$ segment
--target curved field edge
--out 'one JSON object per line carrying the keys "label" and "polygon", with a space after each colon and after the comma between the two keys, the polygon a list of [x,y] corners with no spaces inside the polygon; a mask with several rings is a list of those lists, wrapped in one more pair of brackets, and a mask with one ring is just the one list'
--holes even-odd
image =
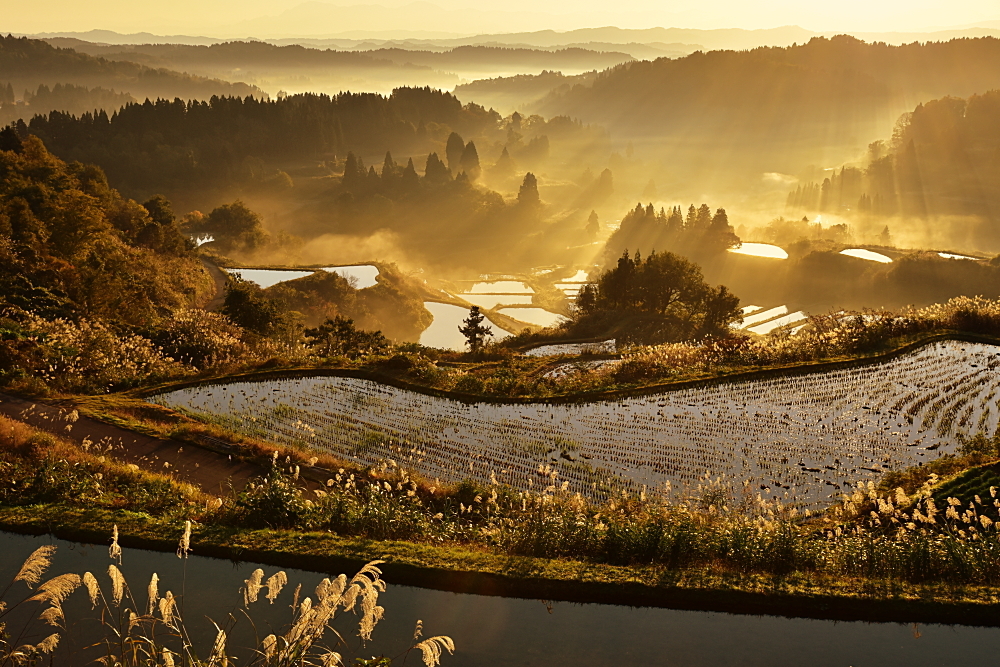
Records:
{"label": "curved field edge", "polygon": [[[466,548],[341,537],[330,533],[265,530],[242,530],[213,526],[195,526],[191,545],[195,555],[327,573],[355,569],[372,560],[384,560],[384,577],[389,583],[462,593],[584,603],[592,603],[865,622],[934,623],[1000,627],[1000,588],[976,586],[918,585],[812,576],[800,573],[780,577],[696,570],[674,571],[652,566],[623,567],[564,560],[504,556]],[[167,552],[175,552],[181,527],[139,513],[48,504],[23,507],[0,507],[0,530],[94,544],[107,544],[112,525],[119,526],[121,546]]]}
{"label": "curved field edge", "polygon": [[305,377],[342,377],[367,380],[434,397],[449,399],[465,403],[510,404],[550,404],[599,402],[646,396],[652,394],[731,383],[827,372],[876,364],[888,361],[934,343],[948,341],[986,344],[1000,347],[1000,337],[954,331],[925,336],[905,343],[889,350],[871,354],[821,361],[808,361],[708,375],[704,377],[608,390],[544,396],[502,396],[468,393],[438,389],[368,369],[309,367],[292,367],[206,377],[190,380],[174,381],[121,392],[121,395],[146,399],[173,391],[192,387],[225,385],[234,382],[260,382],[278,379],[295,379]]}

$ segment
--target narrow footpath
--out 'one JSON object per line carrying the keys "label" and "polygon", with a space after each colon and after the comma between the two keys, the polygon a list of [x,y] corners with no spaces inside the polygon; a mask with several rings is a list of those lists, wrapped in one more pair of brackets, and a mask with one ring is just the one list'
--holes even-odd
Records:
{"label": "narrow footpath", "polygon": [[225,301],[225,288],[227,281],[227,275],[217,266],[203,257],[199,259],[210,275],[215,285],[216,292],[213,298],[202,307],[204,310],[213,311],[217,311],[221,309]]}
{"label": "narrow footpath", "polygon": [[72,411],[0,393],[0,414],[63,437],[93,451],[100,451],[126,463],[132,463],[148,471],[169,474],[178,480],[198,486],[207,493],[226,494],[231,488],[242,489],[251,477],[262,475],[263,469],[227,454],[185,443],[151,437],[79,415]]}

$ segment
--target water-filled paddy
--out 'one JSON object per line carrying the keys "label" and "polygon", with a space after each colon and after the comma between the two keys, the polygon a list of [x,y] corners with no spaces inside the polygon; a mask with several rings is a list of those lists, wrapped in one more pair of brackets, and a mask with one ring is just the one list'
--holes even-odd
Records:
{"label": "water-filled paddy", "polygon": [[888,361],[823,373],[731,382],[616,400],[565,404],[464,403],[351,378],[312,377],[184,388],[150,400],[203,416],[250,435],[285,443],[306,443],[366,465],[390,458],[431,478],[455,481],[470,477],[488,483],[492,475],[515,488],[539,490],[549,484],[551,471],[572,490],[599,497],[616,484],[654,488],[693,484],[707,472],[727,479],[734,489],[742,489],[745,481],[764,495],[820,505],[840,493],[846,483],[917,464],[954,449],[954,432],[993,432],[997,427],[997,393],[1000,388],[1000,350],[994,346],[942,341]]}
{"label": "water-filled paddy", "polygon": [[508,281],[479,282],[474,284],[466,291],[470,294],[531,294],[535,292],[531,287],[522,282],[506,280]]}
{"label": "water-filled paddy", "polygon": [[[424,307],[432,313],[433,320],[430,326],[422,332],[419,340],[420,344],[430,347],[457,350],[467,350],[466,338],[457,330],[469,315],[469,308],[448,304],[433,302],[424,302]],[[493,331],[495,340],[505,337],[509,334],[498,327],[486,323]]]}
{"label": "water-filled paddy", "polygon": [[780,306],[764,310],[757,309],[753,314],[744,316],[743,321],[739,328],[748,328],[760,323],[762,323],[777,317],[788,314],[788,309],[786,305]]}
{"label": "water-filled paddy", "polygon": [[485,309],[492,309],[499,305],[527,305],[531,303],[533,298],[531,294],[484,295],[462,294],[458,296],[471,304],[477,305]]}
{"label": "water-filled paddy", "polygon": [[263,288],[268,288],[279,283],[304,277],[311,275],[315,271],[291,270],[245,269],[238,268],[229,268],[224,270],[228,273],[234,274],[245,280],[255,283]]}
{"label": "water-filled paddy", "polygon": [[787,259],[788,255],[785,250],[775,245],[763,243],[753,243],[743,242],[739,248],[729,248],[730,253],[777,259]]}
{"label": "water-filled paddy", "polygon": [[374,265],[353,265],[351,266],[341,266],[327,267],[311,270],[284,270],[264,269],[230,268],[225,269],[226,272],[235,274],[246,280],[256,283],[263,288],[267,288],[279,283],[311,275],[316,271],[335,272],[347,278],[356,280],[355,286],[358,290],[378,284],[376,279],[380,270]]}
{"label": "water-filled paddy", "polygon": [[588,278],[588,272],[585,270],[578,270],[573,276],[566,278],[561,279],[560,282],[565,283],[583,283],[587,282]]}
{"label": "water-filled paddy", "polygon": [[540,357],[545,356],[570,355],[591,354],[614,354],[616,351],[616,339],[590,343],[568,343],[544,345],[527,350],[524,354],[528,356]]}
{"label": "water-filled paddy", "polygon": [[[748,667],[835,667],[871,665],[909,667],[992,664],[1000,642],[1000,629],[920,624],[846,622],[594,604],[583,604],[451,593],[397,585],[389,577],[387,590],[378,597],[386,616],[375,629],[372,642],[359,653],[355,617],[343,616],[335,625],[352,644],[347,656],[396,655],[407,647],[416,619],[423,619],[425,636],[444,634],[454,638],[457,654],[443,657],[442,667],[467,667],[500,664],[527,667],[584,667],[623,664],[693,667],[743,666]],[[240,586],[258,566],[269,576],[282,568],[199,557],[197,540],[192,557],[182,562],[174,554],[123,549],[122,570],[140,603],[144,605],[146,585],[155,571],[160,576],[160,593],[170,590],[179,595],[185,577],[184,615],[196,645],[210,644],[216,633],[208,618],[221,622],[230,611],[240,620],[228,643],[234,653],[251,642],[252,633],[242,613]],[[50,574],[94,572],[103,588],[107,587],[108,547],[87,545],[48,538],[0,533],[0,581],[7,582],[36,547],[54,543],[58,547]],[[86,633],[95,623],[80,624],[80,617],[95,618],[83,589],[71,595],[64,605],[70,625],[58,648],[56,664],[74,667],[90,664],[98,656],[84,651],[94,638]],[[285,568],[290,583],[271,606],[264,599],[250,607],[263,635],[285,623],[293,590],[300,582],[308,595],[322,578],[339,572],[317,573]],[[407,664],[422,664],[413,655]]]}
{"label": "water-filled paddy", "polygon": [[967,260],[980,261],[980,258],[977,258],[959,254],[940,252],[936,253],[941,257],[947,259],[963,260]]}
{"label": "water-filled paddy", "polygon": [[882,263],[891,263],[893,260],[887,256],[870,250],[853,248],[855,249],[846,249],[841,251],[840,254],[866,260]]}
{"label": "water-filled paddy", "polygon": [[765,335],[781,327],[796,323],[808,319],[808,315],[800,310],[765,322],[756,326],[750,326],[747,330],[760,335]]}
{"label": "water-filled paddy", "polygon": [[549,327],[554,326],[564,320],[564,317],[541,308],[504,308],[497,311],[512,318],[531,324],[544,327]]}

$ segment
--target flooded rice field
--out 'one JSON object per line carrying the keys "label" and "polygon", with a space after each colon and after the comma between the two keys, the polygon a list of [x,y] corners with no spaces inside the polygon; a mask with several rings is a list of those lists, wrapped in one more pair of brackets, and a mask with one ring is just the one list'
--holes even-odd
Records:
{"label": "flooded rice field", "polygon": [[554,326],[565,320],[565,317],[544,309],[535,307],[500,308],[499,312],[512,318],[531,324],[544,327],[549,327]]}
{"label": "flooded rice field", "polygon": [[484,309],[492,309],[499,305],[531,305],[533,296],[529,294],[488,294],[484,295],[464,294],[456,295],[471,304],[479,306]]}
{"label": "flooded rice field", "polygon": [[542,345],[528,350],[524,353],[527,356],[539,357],[547,356],[591,354],[613,354],[617,351],[615,338],[610,340],[590,343],[570,343]]}
{"label": "flooded rice field", "polygon": [[312,275],[315,271],[307,270],[281,270],[259,269],[229,268],[223,270],[227,273],[234,274],[245,280],[255,283],[261,287],[266,289],[279,283]]}
{"label": "flooded rice field", "polygon": [[893,260],[887,256],[880,253],[864,249],[853,248],[843,250],[838,254],[881,263],[892,263]]}
{"label": "flooded rice field", "polygon": [[[467,346],[465,337],[458,330],[462,323],[469,315],[469,309],[465,307],[435,302],[423,302],[424,307],[433,315],[433,320],[430,326],[422,332],[419,341],[421,345],[438,348],[456,350],[465,350]],[[494,334],[493,340],[498,340],[510,335],[495,325],[490,325]]]}
{"label": "flooded rice field", "polygon": [[748,487],[766,497],[820,506],[839,494],[848,482],[878,478],[884,471],[912,466],[954,449],[954,433],[996,432],[997,392],[1000,385],[1000,348],[982,344],[939,342],[884,362],[821,373],[738,381],[611,400],[571,403],[464,403],[351,378],[310,377],[192,387],[159,395],[149,400],[197,415],[244,433],[282,443],[304,443],[365,465],[391,459],[428,477],[455,482],[468,477],[488,483],[493,477],[515,488],[540,490],[554,483],[595,498],[642,486],[658,489],[696,484],[707,472],[726,479],[735,492]]}
{"label": "flooded rice field", "polygon": [[522,282],[510,280],[502,280],[504,281],[482,282],[474,283],[467,291],[468,294],[533,294],[534,290],[529,286]]}
{"label": "flooded rice field", "polygon": [[753,256],[777,259],[787,259],[788,255],[785,250],[775,245],[763,243],[757,243],[743,242],[739,248],[730,248],[729,252],[736,254],[741,254]]}
{"label": "flooded rice field", "polygon": [[765,335],[779,328],[792,324],[804,322],[808,319],[808,315],[802,311],[795,312],[783,315],[754,326],[747,327],[748,331],[761,335]]}
{"label": "flooded rice field", "polygon": [[354,278],[356,289],[363,289],[377,284],[376,278],[379,274],[379,269],[372,265],[352,265],[350,266],[334,266],[308,270],[271,269],[233,268],[224,269],[227,273],[235,274],[246,280],[253,282],[264,288],[270,287],[279,283],[311,275],[317,271],[335,272],[349,279]]}
{"label": "flooded rice field", "polygon": [[766,309],[757,308],[749,314],[744,314],[743,322],[737,328],[746,329],[755,325],[765,322],[774,318],[788,314],[788,310],[787,306],[784,305]]}

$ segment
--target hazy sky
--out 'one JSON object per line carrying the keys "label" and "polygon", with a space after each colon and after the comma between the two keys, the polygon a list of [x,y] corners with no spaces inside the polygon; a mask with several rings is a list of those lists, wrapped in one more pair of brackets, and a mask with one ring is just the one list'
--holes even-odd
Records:
{"label": "hazy sky", "polygon": [[408,13],[390,9],[413,4],[412,0],[336,0],[332,2],[293,0],[76,0],[37,0],[6,3],[0,26],[3,32],[29,33],[99,29],[162,34],[188,34],[263,37],[329,35],[350,31],[410,30],[465,34],[522,30],[567,29],[613,25],[621,27],[764,28],[795,24],[816,31],[923,31],[991,22],[1000,28],[1000,0],[698,0],[506,0],[500,4],[470,0],[431,0],[422,8],[410,7]]}

